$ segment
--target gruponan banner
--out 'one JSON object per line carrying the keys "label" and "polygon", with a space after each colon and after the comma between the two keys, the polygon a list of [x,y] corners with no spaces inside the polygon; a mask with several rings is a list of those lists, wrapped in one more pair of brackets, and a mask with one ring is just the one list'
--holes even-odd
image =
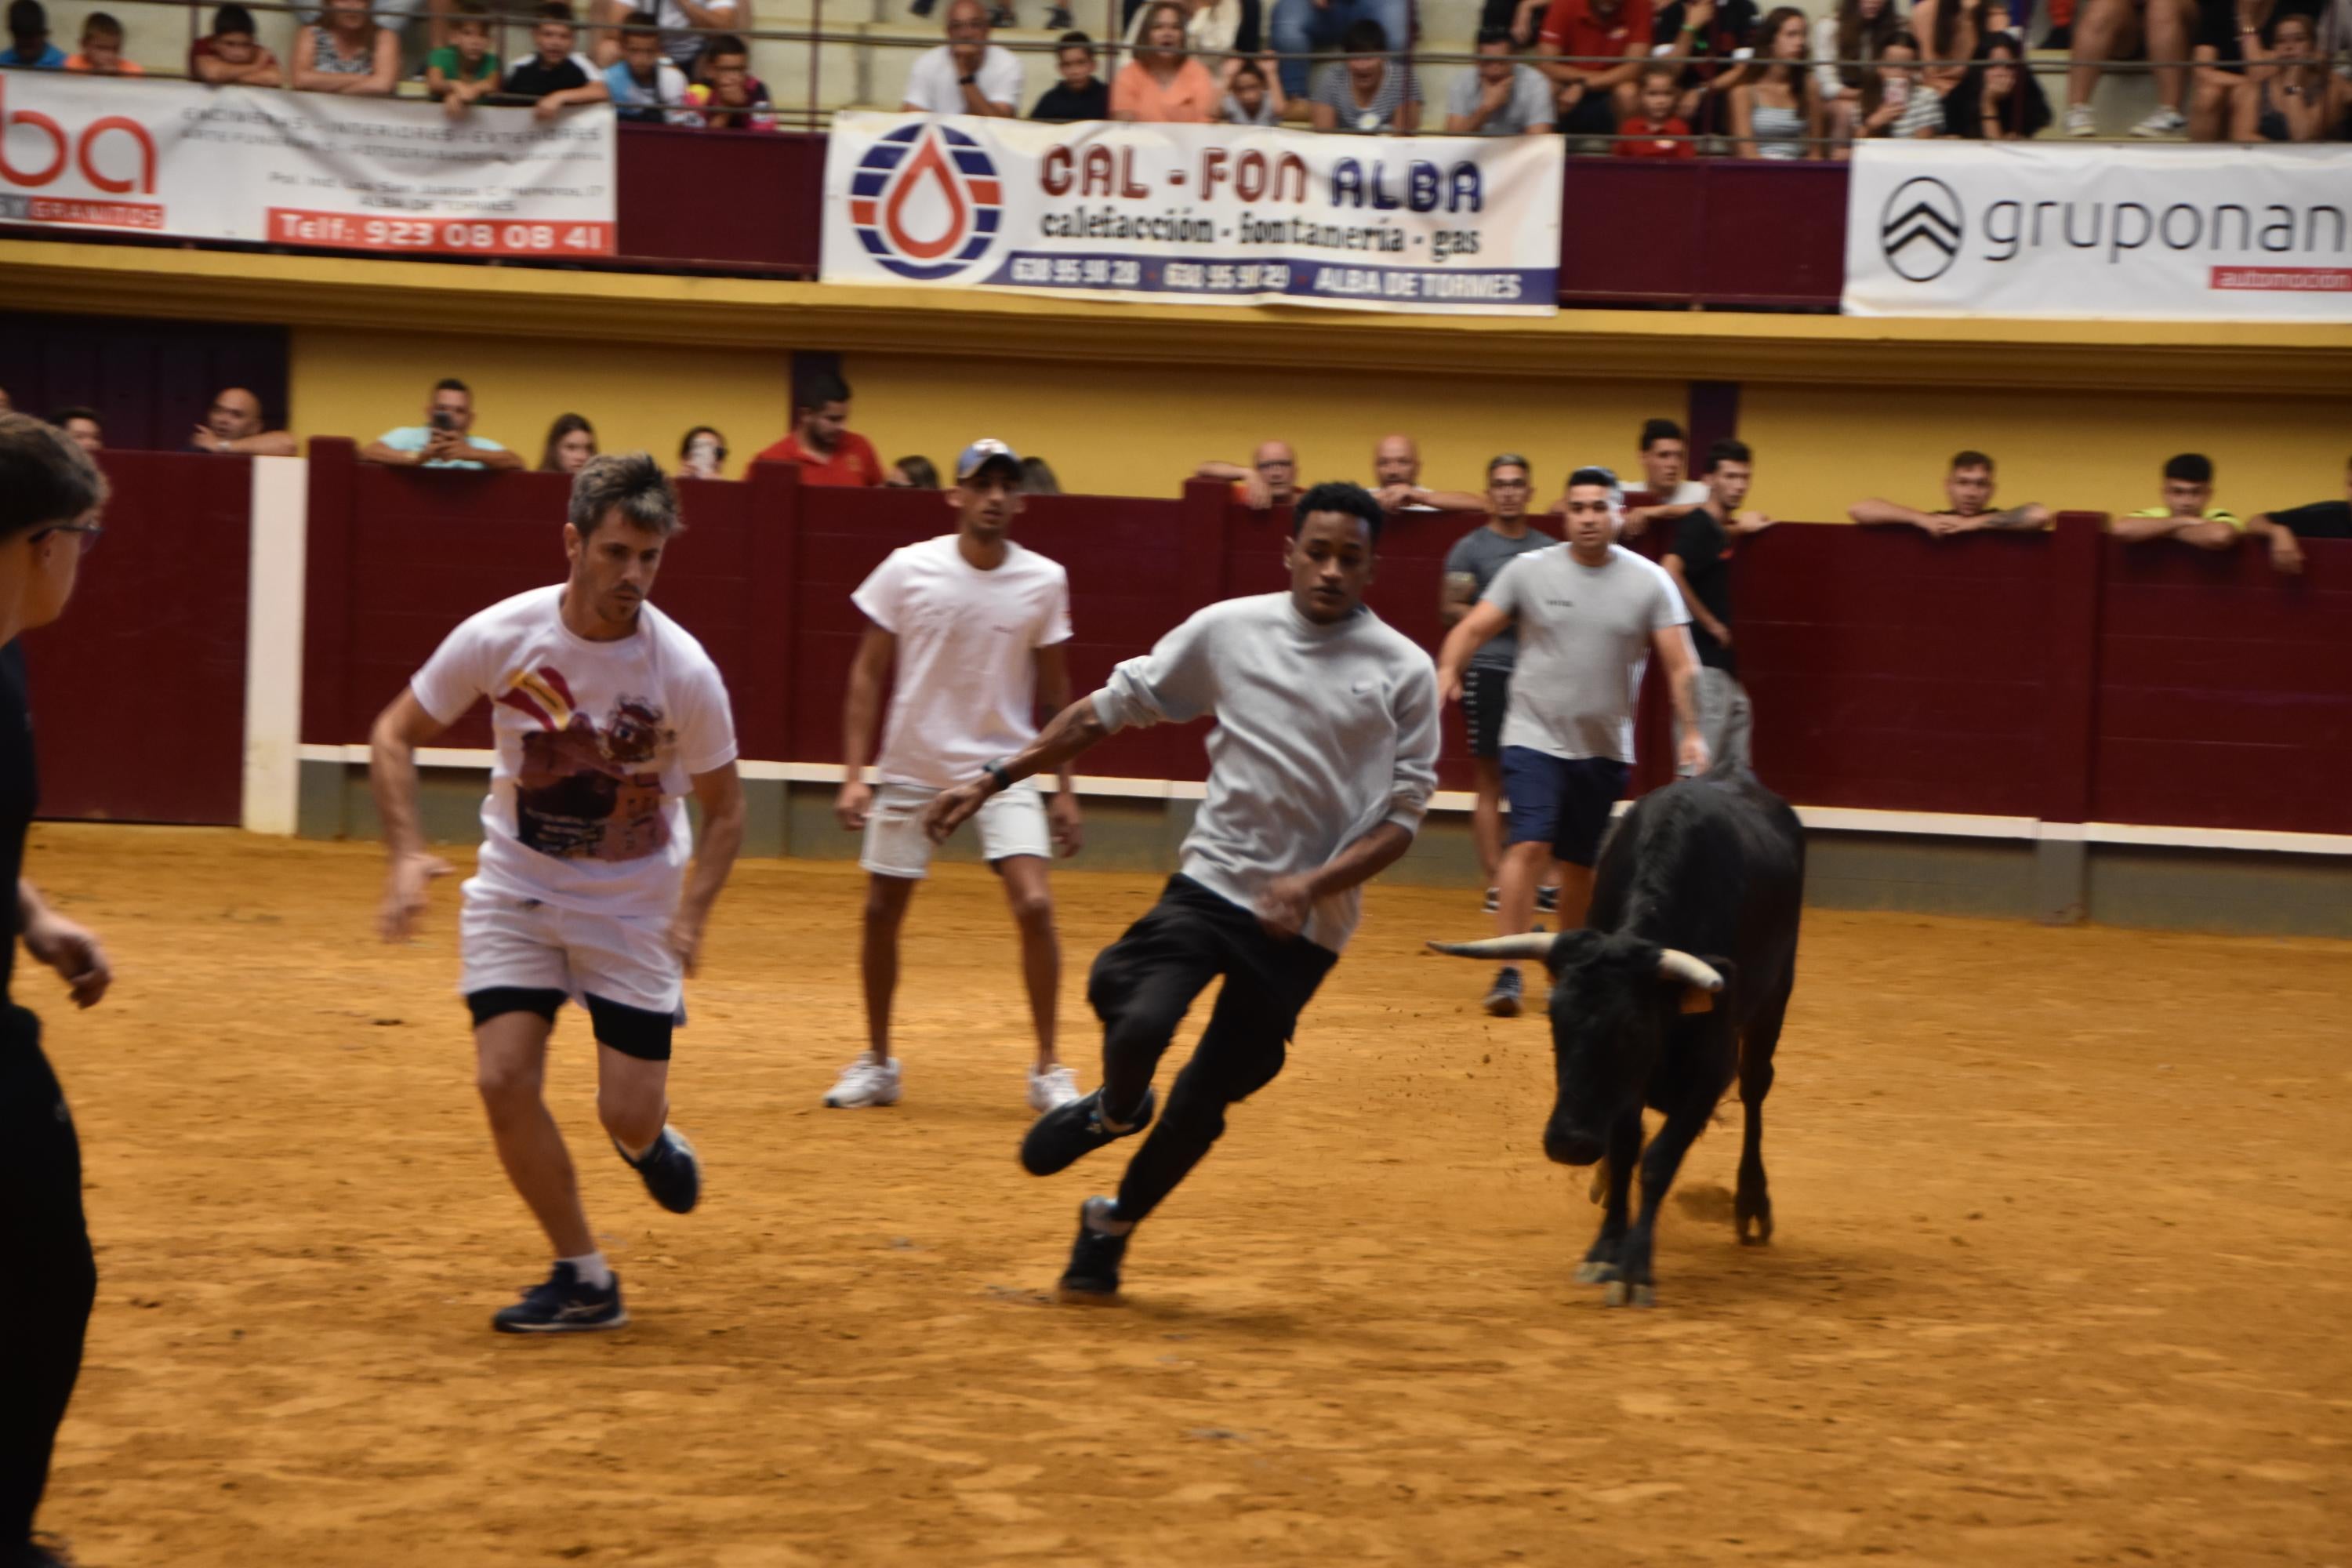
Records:
{"label": "gruponan banner", "polygon": [[851,112],[835,117],[827,159],[822,278],[829,282],[982,289],[1226,304],[1291,303],[1373,310],[1548,315],[1556,311],[1564,144],[1557,137],[1419,138],[1328,135],[1234,126],[1097,122],[1050,124],[1001,119]]}
{"label": "gruponan banner", "polygon": [[577,108],[542,123],[528,110],[476,108],[456,121],[427,102],[47,72],[0,71],[0,222],[393,253],[562,257],[614,253],[614,117],[609,106]]}
{"label": "gruponan banner", "polygon": [[2323,321],[2352,320],[2352,148],[2322,146],[2080,146],[2031,142],[1864,141],[1856,146],[1850,182],[1843,309],[1851,314]]}

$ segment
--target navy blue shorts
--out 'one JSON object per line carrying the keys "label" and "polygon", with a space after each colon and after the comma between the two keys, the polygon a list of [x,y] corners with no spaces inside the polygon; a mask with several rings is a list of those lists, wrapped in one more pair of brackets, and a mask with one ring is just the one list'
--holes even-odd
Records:
{"label": "navy blue shorts", "polygon": [[1501,752],[1501,778],[1509,808],[1509,843],[1549,842],[1556,859],[1588,868],[1593,866],[1615,803],[1622,796],[1631,773],[1627,763],[1606,758],[1562,759],[1528,748],[1507,745]]}

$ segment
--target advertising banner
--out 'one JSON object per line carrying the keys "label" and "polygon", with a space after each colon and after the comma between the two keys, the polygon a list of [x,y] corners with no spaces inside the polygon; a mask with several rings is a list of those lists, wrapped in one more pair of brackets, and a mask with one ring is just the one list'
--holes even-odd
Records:
{"label": "advertising banner", "polygon": [[2352,151],[2341,146],[2075,146],[2033,142],[1864,141],[1856,145],[1850,184],[1843,310],[1860,315],[1948,315],[2345,321],[2352,317]]}
{"label": "advertising banner", "polygon": [[1237,304],[1291,303],[1372,310],[1491,314],[1552,314],[1556,310],[1564,144],[1557,137],[1417,138],[1331,135],[1234,126],[1094,122],[1064,125],[975,117],[843,112],[835,119],[827,159],[822,276],[828,282],[1003,289],[1048,294]]}
{"label": "advertising banner", "polygon": [[601,256],[614,253],[614,112],[604,105],[575,109],[543,123],[528,110],[476,108],[456,121],[434,103],[39,71],[0,72],[0,222],[407,254]]}

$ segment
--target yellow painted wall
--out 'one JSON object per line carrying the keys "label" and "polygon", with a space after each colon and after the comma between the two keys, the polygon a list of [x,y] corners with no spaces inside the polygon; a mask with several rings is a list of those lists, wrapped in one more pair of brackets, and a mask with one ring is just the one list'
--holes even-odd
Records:
{"label": "yellow painted wall", "polygon": [[380,332],[304,328],[293,331],[289,378],[292,427],[299,436],[345,435],[365,442],[397,426],[422,424],[431,388],[442,376],[456,375],[473,390],[477,416],[474,433],[499,441],[537,465],[548,427],[562,412],[580,412],[594,426],[603,451],[645,448],[672,465],[688,428],[713,425],[728,437],[728,476],[740,477],[754,453],[785,432],[789,418],[789,353],[774,350],[718,351],[601,342],[589,329],[575,342],[531,336],[493,340],[406,331],[390,321]]}
{"label": "yellow painted wall", "polygon": [[1950,456],[1970,447],[1995,457],[2000,503],[2039,501],[2053,509],[2122,512],[2158,504],[2159,468],[2174,453],[2200,450],[2215,460],[2217,503],[2243,515],[2338,496],[2352,442],[2352,389],[2309,389],[2294,397],[2215,396],[2100,392],[1750,384],[1741,392],[1740,434],[1757,452],[1757,479],[1752,504],[1780,518],[1837,521],[1853,500],[1876,495],[1920,506],[1942,506],[1942,479]]}

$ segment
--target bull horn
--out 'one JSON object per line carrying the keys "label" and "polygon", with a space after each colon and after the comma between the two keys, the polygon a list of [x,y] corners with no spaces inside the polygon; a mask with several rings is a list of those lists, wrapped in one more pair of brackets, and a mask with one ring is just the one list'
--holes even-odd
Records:
{"label": "bull horn", "polygon": [[1721,991],[1725,985],[1724,978],[1717,971],[1694,956],[1678,950],[1664,947],[1661,952],[1658,972],[1660,977],[1695,986],[1711,993]]}
{"label": "bull horn", "polygon": [[1427,948],[1436,952],[1455,956],[1496,961],[1542,960],[1549,954],[1555,937],[1550,933],[1531,932],[1460,942],[1426,942]]}

